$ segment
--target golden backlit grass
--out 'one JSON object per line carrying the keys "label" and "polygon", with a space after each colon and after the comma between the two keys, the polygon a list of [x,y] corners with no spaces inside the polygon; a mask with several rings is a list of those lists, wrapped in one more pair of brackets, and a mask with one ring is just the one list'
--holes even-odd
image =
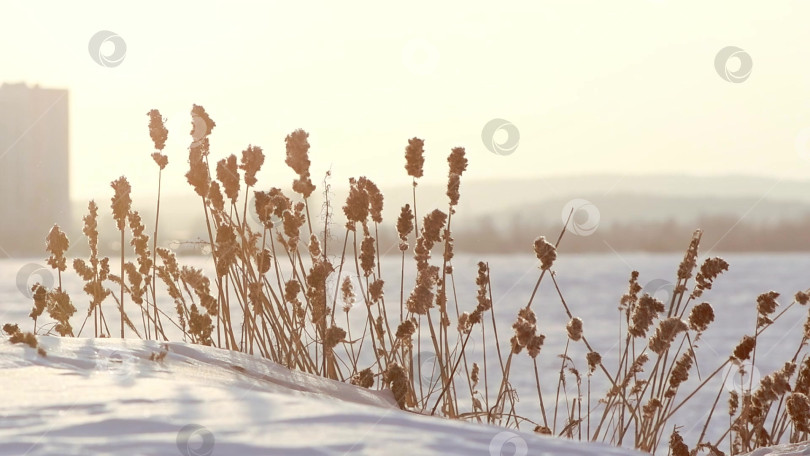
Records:
{"label": "golden backlit grass", "polygon": [[[733,454],[776,443],[806,440],[810,429],[810,362],[804,349],[810,333],[810,321],[795,351],[786,355],[784,367],[763,377],[762,382],[727,394],[728,410],[722,412],[723,380],[712,404],[706,404],[707,418],[691,453],[679,434],[673,415],[730,366],[756,360],[757,337],[794,306],[808,304],[808,293],[799,291],[792,303],[777,313],[777,293],[769,292],[758,297],[756,327],[719,366],[703,366],[699,382],[686,382],[697,373],[696,343],[712,324],[723,324],[712,305],[699,299],[730,266],[720,258],[697,259],[702,232],[696,231],[677,270],[673,293],[668,303],[642,292],[637,271],[631,274],[627,291],[618,304],[618,363],[608,367],[588,339],[588,325],[566,301],[553,268],[566,227],[552,241],[540,235],[531,247],[540,267],[533,291],[515,317],[511,333],[497,327],[488,263],[478,262],[475,306],[457,301],[451,224],[461,195],[461,178],[468,164],[464,148],[453,148],[448,155],[447,207],[417,210],[416,195],[424,164],[424,140],[412,137],[404,148],[405,168],[413,187],[413,199],[402,206],[394,228],[383,225],[384,198],[376,184],[366,177],[353,178],[342,210],[346,224],[333,231],[334,202],[330,200],[328,174],[321,189],[326,201],[318,219],[311,216],[310,197],[317,189],[310,174],[308,133],[299,129],[285,137],[286,164],[297,174],[289,194],[278,187],[259,187],[256,176],[266,160],[262,148],[250,145],[241,153],[213,161],[208,139],[216,125],[204,108],[195,105],[186,179],[197,194],[215,276],[207,277],[201,269],[182,265],[171,250],[158,246],[160,195],[151,234],[131,204],[129,183],[124,176],[112,181],[113,195],[110,206],[122,246],[117,264],[99,255],[98,204],[90,200],[83,231],[90,248],[89,259],[73,258],[72,267],[82,280],[89,304],[77,333],[69,322],[76,310],[62,286],[62,273],[67,270],[69,240],[57,225],[47,235],[48,264],[58,273],[57,286],[50,290],[38,284],[33,287],[33,331],[78,337],[91,327],[94,337],[112,337],[106,316],[112,311],[122,316],[118,336],[168,341],[166,326],[173,325],[186,341],[253,354],[302,371],[367,388],[390,389],[401,408],[416,412],[517,428],[580,440],[603,441],[655,453],[668,445],[675,456],[705,452],[720,454],[720,446]],[[542,352],[546,336],[541,333],[533,304],[541,283],[553,288],[568,319],[564,353],[547,356]],[[396,229],[401,266],[399,277],[384,279],[381,273],[379,231]],[[509,380],[517,374],[533,377],[539,407],[524,416],[515,412],[519,396]],[[169,160],[163,151],[168,132],[158,110],[149,112],[149,131],[156,150],[152,155],[160,177]],[[36,339],[7,324],[6,332],[15,340],[36,347]],[[540,371],[550,367],[560,372],[556,385],[542,385]],[[728,428],[718,440],[709,440],[705,433],[711,422]],[[533,372],[514,371],[517,357],[529,357]],[[385,279],[398,284],[399,296],[384,295]],[[583,359],[573,359],[568,349],[578,343],[585,348]],[[328,255],[327,242],[339,240],[339,255]],[[469,349],[472,340],[489,349],[473,355]],[[363,326],[353,328],[350,314],[361,313]],[[432,358],[436,372],[423,372],[427,355]],[[46,311],[54,322],[49,328],[38,321]],[[414,283],[405,283],[405,269],[414,268]],[[607,391],[591,391],[597,375]],[[251,208],[261,223],[248,223]],[[252,196],[256,207],[247,207]]]}

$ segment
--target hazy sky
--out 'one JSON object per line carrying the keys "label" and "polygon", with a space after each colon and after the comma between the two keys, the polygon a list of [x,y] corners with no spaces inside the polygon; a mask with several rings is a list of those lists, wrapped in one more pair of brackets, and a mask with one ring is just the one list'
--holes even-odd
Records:
{"label": "hazy sky", "polygon": [[[446,157],[452,146],[466,146],[470,164],[465,180],[592,173],[741,173],[800,178],[810,172],[810,159],[801,159],[796,142],[810,126],[810,2],[601,1],[406,2],[224,2],[48,2],[4,0],[0,33],[0,81],[34,83],[70,89],[73,198],[108,197],[110,181],[123,173],[131,179],[136,195],[155,192],[157,168],[148,156],[153,151],[147,128],[147,110],[157,107],[169,120],[167,192],[190,192],[182,174],[186,172],[191,103],[203,104],[218,124],[211,137],[213,155],[217,159],[255,143],[269,154],[259,185],[288,185],[293,175],[284,163],[284,135],[299,127],[309,131],[315,183],[330,166],[337,186],[351,175],[367,175],[383,184],[406,183],[403,154],[408,137],[419,136],[427,141],[426,181],[446,180]],[[503,157],[486,151],[480,135],[485,124],[493,118],[507,119],[521,132],[515,153]],[[715,69],[715,55],[726,46],[738,46],[752,58],[751,77],[739,84],[723,80]],[[91,37],[100,30],[113,31],[127,43],[122,64],[108,68],[95,63],[87,49]],[[741,62],[731,58],[727,67],[733,72]],[[810,158],[810,143],[799,146]],[[101,52],[113,52],[111,42]]]}

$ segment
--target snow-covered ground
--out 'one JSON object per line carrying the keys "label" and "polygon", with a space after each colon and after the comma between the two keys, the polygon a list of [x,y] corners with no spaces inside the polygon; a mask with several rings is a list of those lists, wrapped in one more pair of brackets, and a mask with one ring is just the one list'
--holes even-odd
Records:
{"label": "snow-covered ground", "polygon": [[[44,358],[27,346],[10,344],[6,338],[0,338],[0,455],[182,455],[186,456],[219,455],[441,455],[490,456],[523,455],[630,455],[639,453],[598,444],[584,444],[530,433],[418,415],[398,410],[389,391],[372,391],[287,369],[274,363],[238,353],[183,343],[160,344],[152,341],[109,339],[39,337],[39,344],[48,353]],[[149,359],[167,350],[161,361]]]}

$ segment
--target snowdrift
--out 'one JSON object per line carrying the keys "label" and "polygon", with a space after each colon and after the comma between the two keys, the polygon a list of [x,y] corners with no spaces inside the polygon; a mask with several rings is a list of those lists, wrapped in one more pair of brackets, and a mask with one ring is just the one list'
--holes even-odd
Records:
{"label": "snowdrift", "polygon": [[442,455],[521,456],[536,455],[632,455],[641,453],[600,444],[582,443],[496,427],[423,416],[399,410],[389,391],[372,391],[291,370],[271,362],[240,353],[188,344],[133,340],[38,337],[40,346],[48,352],[44,358],[30,347],[12,344],[0,337],[0,455],[206,455]]}

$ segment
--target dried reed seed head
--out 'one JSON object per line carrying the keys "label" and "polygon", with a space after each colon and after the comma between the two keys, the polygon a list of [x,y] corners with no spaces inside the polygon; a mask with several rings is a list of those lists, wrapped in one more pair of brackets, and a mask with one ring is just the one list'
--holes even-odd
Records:
{"label": "dried reed seed head", "polygon": [[780,396],[791,391],[790,383],[790,379],[796,371],[797,365],[793,362],[786,362],[781,369],[773,373],[774,384],[773,391],[777,396]]}
{"label": "dried reed seed head", "polygon": [[348,312],[356,301],[352,283],[350,277],[346,276],[343,280],[341,287],[341,294],[342,300],[344,304],[342,309],[346,312]]}
{"label": "dried reed seed head", "polygon": [[210,179],[207,165],[203,158],[207,153],[207,138],[202,141],[200,145],[193,145],[189,150],[189,170],[185,175],[188,182],[199,196],[205,198],[209,188],[209,181]]}
{"label": "dried reed seed head", "polygon": [[[416,284],[409,297],[407,303],[408,310],[413,313],[422,315],[426,314],[429,308],[433,307],[434,294],[432,290],[438,279],[438,267],[434,266],[430,266],[425,263],[418,267]],[[424,240],[420,237],[420,241]]]}
{"label": "dried reed seed head", "polygon": [[327,329],[324,338],[324,347],[329,350],[332,350],[337,344],[345,340],[346,335],[346,331],[338,326],[333,325]]}
{"label": "dried reed seed head", "polygon": [[375,183],[368,179],[364,179],[363,184],[369,200],[369,213],[373,222],[378,223],[382,223],[382,212],[384,208],[384,196]]}
{"label": "dried reed seed head", "polygon": [[212,180],[210,183],[209,190],[207,196],[208,201],[214,210],[220,212],[224,212],[224,199],[218,182]]}
{"label": "dried reed seed head", "polygon": [[408,140],[408,145],[405,150],[405,155],[406,163],[405,168],[409,176],[416,178],[419,178],[423,176],[424,157],[424,140],[415,137]]}
{"label": "dried reed seed head", "polygon": [[36,320],[44,311],[47,305],[47,291],[44,286],[40,285],[39,283],[35,283],[31,289],[32,293],[32,297],[34,304],[31,312],[29,315],[29,317]]}
{"label": "dried reed seed head", "polygon": [[288,280],[285,284],[284,298],[286,302],[291,302],[297,299],[298,294],[300,293],[301,289],[300,283],[296,280]]}
{"label": "dried reed seed head", "polygon": [[729,394],[728,407],[728,411],[730,416],[735,415],[738,409],[739,405],[739,396],[736,391],[732,390]]}
{"label": "dried reed seed head", "polygon": [[552,435],[552,433],[551,429],[546,426],[540,425],[536,425],[534,429],[534,432],[541,435]]}
{"label": "dried reed seed head", "polygon": [[121,176],[110,184],[114,191],[114,195],[111,201],[111,205],[113,216],[116,221],[119,232],[125,228],[127,214],[130,210],[131,204],[132,202],[130,197],[131,187],[125,176]]}
{"label": "dried reed seed head", "polygon": [[705,331],[714,320],[715,316],[712,306],[708,302],[704,302],[692,308],[688,318],[688,322],[690,329],[699,332]]}
{"label": "dried reed seed head", "polygon": [[539,334],[540,335],[535,335],[531,338],[526,346],[527,352],[531,358],[536,358],[539,354],[544,343],[545,335]]}
{"label": "dried reed seed head", "polygon": [[797,377],[797,379],[794,387],[794,391],[799,392],[806,394],[810,394],[810,358],[806,357],[803,361]]}
{"label": "dried reed seed head", "polygon": [[394,362],[389,365],[383,375],[383,383],[391,389],[400,408],[405,409],[406,401],[409,390],[409,384],[407,372],[398,363]]}
{"label": "dried reed seed head", "polygon": [[407,250],[407,239],[414,227],[413,220],[414,222],[414,216],[409,204],[405,204],[401,209],[401,211],[397,221],[397,231],[400,241],[400,250],[403,251]]}
{"label": "dried reed seed head", "polygon": [[322,251],[321,250],[320,243],[318,238],[313,232],[310,236],[310,240],[308,248],[311,257],[315,258],[321,256]]}
{"label": "dried reed seed head", "polygon": [[693,234],[692,239],[678,270],[677,276],[679,281],[691,278],[697,261],[699,243],[702,235],[702,230],[696,230]]}
{"label": "dried reed seed head", "polygon": [[406,341],[410,344],[411,337],[412,337],[416,330],[416,326],[412,320],[406,320],[401,323],[398,327],[396,333],[396,338],[402,340]]}
{"label": "dried reed seed head", "polygon": [[258,191],[254,191],[254,206],[259,220],[265,228],[272,229],[274,225],[272,218],[274,214],[274,199],[269,192]]}
{"label": "dried reed seed head", "polygon": [[150,155],[159,167],[160,170],[162,170],[167,166],[168,162],[168,157],[165,155],[158,152],[155,152]]}
{"label": "dried reed seed head", "polygon": [[361,244],[360,257],[360,264],[365,277],[369,277],[374,272],[375,262],[375,241],[373,237],[369,235],[365,235]]}
{"label": "dried reed seed head", "polygon": [[47,260],[47,264],[53,268],[62,271],[66,271],[66,259],[64,255],[69,248],[69,241],[65,233],[61,231],[60,227],[55,224],[51,229],[46,237],[46,251],[50,253],[50,255]]}
{"label": "dried reed seed head", "polygon": [[227,197],[228,197],[234,205],[239,194],[240,178],[238,171],[237,159],[235,155],[233,154],[217,162],[216,173],[217,180],[221,182]]}
{"label": "dried reed seed head", "polygon": [[232,227],[229,224],[225,223],[218,227],[216,237],[216,247],[214,251],[214,255],[216,259],[216,269],[219,277],[224,276],[236,261],[239,250],[239,245],[235,234]]}
{"label": "dried reed seed head", "polygon": [[443,259],[446,264],[444,271],[448,275],[452,274],[452,270],[451,261],[454,256],[454,239],[451,233],[448,229],[443,230],[444,246]]}
{"label": "dried reed seed head", "polygon": [[737,346],[733,351],[733,355],[737,360],[742,361],[749,359],[751,353],[755,347],[757,341],[752,336],[745,335]]}
{"label": "dried reed seed head", "polygon": [[347,226],[350,230],[354,230],[354,224],[359,223],[366,223],[369,213],[370,197],[363,182],[365,182],[365,177],[360,177],[360,179],[350,178],[349,180],[350,186],[349,193],[346,200],[346,204],[342,207],[348,221]]}
{"label": "dried reed seed head", "polygon": [[[201,134],[205,137],[211,134],[212,131],[216,124],[206,111],[204,107],[199,105],[194,104],[191,110],[192,119],[199,119],[203,121],[205,126],[205,132],[196,132],[196,134]],[[193,121],[192,126],[191,134],[195,134],[195,130],[197,123]]]}
{"label": "dried reed seed head", "polygon": [[244,150],[243,150],[239,168],[245,171],[245,175],[244,179],[247,186],[254,186],[257,182],[256,175],[263,165],[265,157],[261,147],[250,145]]}
{"label": "dried reed seed head", "polygon": [[258,270],[260,274],[264,274],[268,272],[272,264],[272,256],[271,251],[265,248],[258,254],[256,259],[257,265]]}
{"label": "dried reed seed head", "polygon": [[810,432],[810,400],[807,395],[800,393],[792,393],[787,401],[787,410],[791,421],[798,430],[802,432]]}
{"label": "dried reed seed head", "polygon": [[653,397],[642,407],[643,415],[647,418],[651,417],[662,405],[660,399]]}
{"label": "dried reed seed head", "polygon": [[[148,127],[150,136],[154,144],[155,149],[161,151],[165,148],[165,143],[168,136],[168,131],[164,124],[164,119],[158,109],[152,109],[147,114],[149,117],[149,122]],[[163,169],[164,165],[159,169]]]}
{"label": "dried reed seed head", "polygon": [[687,331],[688,325],[680,319],[676,317],[670,317],[660,322],[655,333],[649,340],[649,346],[652,351],[660,355],[667,351],[677,335],[681,332]]}
{"label": "dried reed seed head", "polygon": [[371,388],[374,384],[374,376],[370,368],[366,368],[357,373],[351,377],[350,382],[351,384],[365,388]]}
{"label": "dried reed seed head", "polygon": [[467,167],[468,161],[465,156],[465,149],[462,147],[457,147],[452,149],[450,154],[448,157],[449,168],[447,192],[446,193],[450,200],[451,212],[452,213],[456,211],[453,207],[457,205],[460,197],[460,178]]}
{"label": "dried reed seed head", "polygon": [[598,352],[592,351],[587,353],[586,357],[589,370],[589,374],[592,374],[601,363],[602,357]]}
{"label": "dried reed seed head", "polygon": [[441,233],[447,219],[447,214],[438,209],[434,209],[433,211],[427,214],[424,218],[421,230],[422,233],[421,237],[425,239],[427,250],[430,250],[434,244],[441,241]]}
{"label": "dried reed seed head", "polygon": [[96,259],[98,252],[98,222],[97,224],[98,216],[98,207],[94,200],[90,200],[88,204],[88,215],[83,217],[83,233],[88,239],[90,250],[91,259]]}
{"label": "dried reed seed head", "polygon": [[46,297],[47,306],[46,307],[48,313],[57,323],[54,328],[59,335],[64,336],[72,335],[72,327],[69,322],[70,317],[76,312],[76,308],[71,303],[69,295],[63,289],[58,288],[47,292]]}
{"label": "dried reed seed head", "polygon": [[541,262],[541,269],[546,270],[550,269],[557,257],[556,247],[547,241],[544,236],[539,236],[534,242],[534,250],[537,257]]}
{"label": "dried reed seed head", "polygon": [[488,294],[489,272],[487,264],[483,262],[478,262],[478,273],[476,278],[477,292],[477,300],[478,304],[476,309],[480,312],[485,312],[491,309],[492,305],[492,301],[490,299]]}
{"label": "dried reed seed head", "polygon": [[369,286],[369,294],[372,302],[376,302],[380,301],[383,297],[383,293],[384,281],[383,279],[375,279]]}
{"label": "dried reed seed head", "polygon": [[694,297],[698,297],[702,294],[703,290],[707,290],[711,289],[713,281],[723,272],[728,270],[729,264],[724,259],[717,257],[712,257],[705,260],[701,266],[699,272],[696,277],[696,289],[694,293]]}
{"label": "dried reed seed head", "polygon": [[620,299],[619,309],[627,312],[631,312],[638,300],[638,294],[641,292],[642,288],[638,283],[639,271],[632,271],[629,281],[629,285],[628,292]]}
{"label": "dried reed seed head", "polygon": [[536,335],[536,316],[531,308],[521,308],[519,311],[518,316],[515,322],[512,326],[515,331],[515,335],[513,339],[513,350],[516,354],[524,347],[528,346]]}
{"label": "dried reed seed head", "polygon": [[271,200],[272,214],[282,219],[284,211],[293,209],[293,201],[285,195],[282,190],[276,187],[274,187],[269,190],[268,194]]}
{"label": "dried reed seed head", "polygon": [[475,388],[478,383],[479,379],[479,375],[480,369],[478,364],[474,362],[472,368],[470,375],[471,384],[472,388]]}
{"label": "dried reed seed head", "polygon": [[448,157],[449,171],[450,176],[451,175],[455,174],[461,176],[467,168],[468,164],[464,147],[455,147],[451,149],[451,152]]}
{"label": "dried reed seed head", "polygon": [[631,323],[627,331],[635,337],[646,337],[647,332],[658,314],[664,312],[665,308],[663,303],[650,295],[645,293],[638,301],[637,305],[633,309],[631,316]]}
{"label": "dried reed seed head", "polygon": [[310,145],[308,141],[309,134],[302,129],[297,129],[285,138],[286,148],[286,156],[285,163],[300,177],[293,182],[293,190],[305,197],[309,197],[316,187],[312,183],[310,177],[310,167],[311,163],[308,156]]}
{"label": "dried reed seed head", "polygon": [[677,389],[679,385],[688,379],[689,374],[693,361],[693,354],[691,350],[688,350],[680,356],[676,362],[671,375],[669,383],[671,389]]}
{"label": "dried reed seed head", "polygon": [[459,201],[460,197],[460,175],[456,174],[450,174],[448,180],[448,184],[446,194],[449,199],[449,204],[451,207],[451,213],[455,213],[455,209],[453,207],[457,205]]}
{"label": "dried reed seed head", "polygon": [[757,297],[757,310],[760,315],[766,316],[771,314],[775,311],[778,304],[776,300],[780,294],[774,291],[770,291],[762,294]]}
{"label": "dried reed seed head", "polygon": [[674,430],[670,437],[669,446],[672,456],[690,456],[690,452],[688,446],[684,443],[683,439],[677,431],[678,430]]}
{"label": "dried reed seed head", "polygon": [[797,302],[801,305],[806,305],[809,301],[810,303],[810,294],[804,291],[800,291],[796,293],[794,298],[796,302]]}
{"label": "dried reed seed head", "polygon": [[574,317],[568,322],[566,326],[566,330],[570,339],[574,341],[578,341],[582,338],[583,326],[583,321],[578,317]]}
{"label": "dried reed seed head", "polygon": [[306,216],[303,214],[304,204],[299,202],[295,206],[291,212],[291,210],[287,210],[282,214],[284,234],[288,237],[287,247],[290,251],[294,251],[295,247],[298,243],[301,228],[306,222]]}
{"label": "dried reed seed head", "polygon": [[468,333],[471,329],[472,325],[470,321],[470,314],[467,312],[463,312],[458,319],[458,325],[457,329],[459,333],[463,333],[464,334]]}

